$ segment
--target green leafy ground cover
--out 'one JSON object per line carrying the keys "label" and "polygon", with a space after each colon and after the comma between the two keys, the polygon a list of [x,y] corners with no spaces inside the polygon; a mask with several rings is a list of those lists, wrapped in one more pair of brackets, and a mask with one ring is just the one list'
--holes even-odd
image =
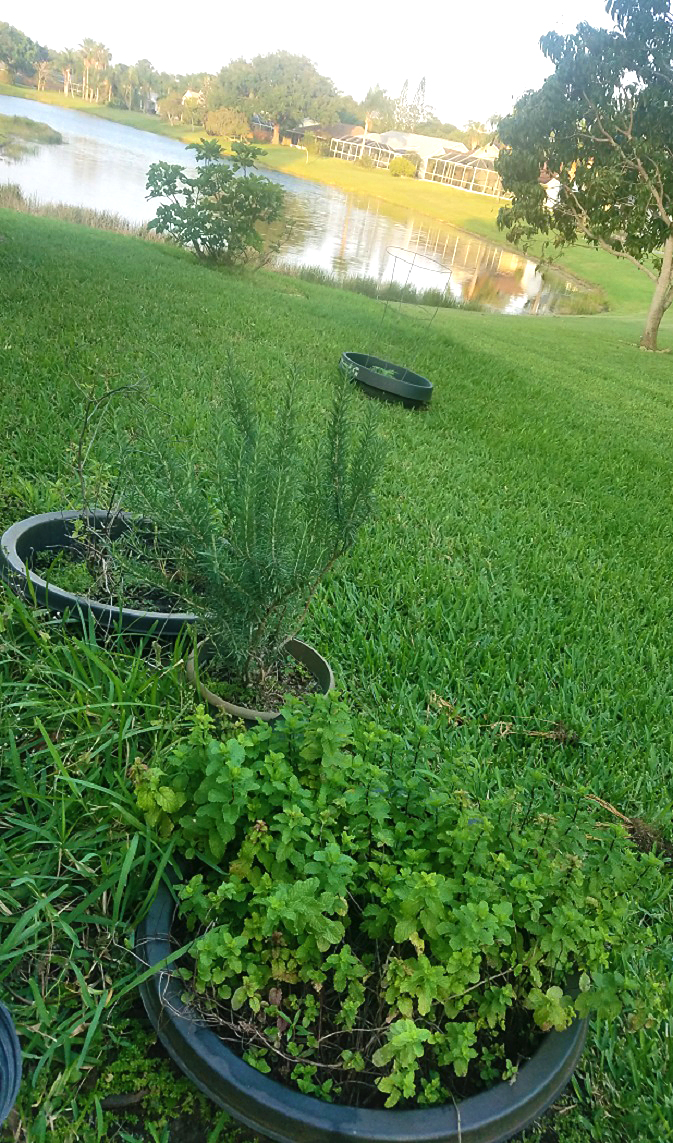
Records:
{"label": "green leafy ground cover", "polygon": [[[671,836],[672,670],[670,660],[672,358],[638,351],[639,317],[628,313],[577,318],[523,319],[448,310],[428,324],[369,299],[269,273],[226,276],[205,270],[179,251],[49,220],[2,212],[0,328],[0,528],[27,514],[78,504],[72,451],[82,404],[80,386],[141,382],[159,411],[179,408],[181,424],[198,439],[211,433],[220,400],[218,373],[227,352],[264,381],[272,410],[292,365],[305,377],[307,415],[320,421],[329,402],[329,380],[344,349],[368,352],[421,372],[436,384],[432,405],[424,415],[382,405],[380,423],[390,446],[378,517],[317,595],[304,635],[330,658],[349,705],[414,743],[431,741],[437,762],[460,772],[469,788],[504,789],[523,769],[539,767],[550,786],[582,787]],[[178,1140],[164,1120],[188,1109],[188,1086],[157,1056],[141,1067],[149,1036],[136,1011],[130,932],[149,899],[159,863],[171,854],[146,828],[132,795],[128,772],[135,759],[159,761],[194,724],[194,698],[165,649],[144,656],[62,630],[3,596],[0,636],[0,811],[6,872],[0,897],[0,988],[16,1012],[27,1055],[27,1075],[13,1128],[19,1140]],[[669,1019],[641,1029],[597,1024],[581,1070],[563,1100],[563,1111],[528,1134],[537,1143],[673,1139],[673,1079]],[[200,1102],[195,1139],[244,1139],[246,1135]],[[116,445],[112,418],[98,437],[96,478],[111,482]],[[147,1089],[145,1104],[116,1109],[108,1099]],[[120,427],[134,425],[132,404],[117,411]],[[673,1000],[664,963],[661,970],[664,1005]],[[636,983],[646,969],[636,961],[628,969]],[[670,321],[661,345],[673,345]]]}

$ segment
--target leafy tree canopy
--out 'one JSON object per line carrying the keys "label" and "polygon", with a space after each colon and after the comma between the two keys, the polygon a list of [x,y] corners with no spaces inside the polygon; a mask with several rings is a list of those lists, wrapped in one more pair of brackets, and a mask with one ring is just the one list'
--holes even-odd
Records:
{"label": "leafy tree canopy", "polygon": [[337,115],[338,94],[331,80],[320,74],[308,58],[283,51],[278,51],[269,55],[258,56],[248,62],[244,59],[234,60],[221,70],[209,94],[208,102],[210,110],[225,107],[245,111],[249,116],[255,114],[273,123],[276,136],[281,129],[297,126],[306,116],[319,120]]}
{"label": "leafy tree canopy", "polygon": [[393,128],[395,121],[395,110],[396,102],[384,89],[378,86],[370,88],[362,104],[363,114],[367,130],[379,132]]}
{"label": "leafy tree canopy", "polygon": [[415,126],[415,133],[428,136],[449,139],[449,140],[462,141],[462,131],[454,124],[441,121],[435,117],[429,117]]}
{"label": "leafy tree canopy", "polygon": [[[673,160],[671,118],[673,103],[673,27],[668,0],[609,0],[608,9],[617,22],[609,31],[581,23],[574,34],[566,36],[553,32],[542,38],[541,47],[556,69],[538,91],[526,93],[499,127],[500,138],[506,146],[497,163],[505,189],[514,195],[511,205],[501,210],[499,221],[514,241],[540,232],[559,245],[581,239],[631,262],[652,279],[654,291],[641,345],[654,350],[661,318],[673,299]],[[540,183],[541,176],[559,179],[556,205]]]}
{"label": "leafy tree canopy", "polygon": [[48,57],[48,50],[31,39],[15,27],[5,22],[0,22],[0,62],[4,64],[10,73],[20,72],[27,75],[32,75],[37,64],[42,61],[46,61]]}

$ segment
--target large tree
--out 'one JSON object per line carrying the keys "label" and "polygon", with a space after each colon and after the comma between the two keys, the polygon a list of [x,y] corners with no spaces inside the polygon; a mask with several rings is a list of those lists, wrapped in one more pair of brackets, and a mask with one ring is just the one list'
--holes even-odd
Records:
{"label": "large tree", "polygon": [[12,80],[18,72],[31,76],[40,62],[48,60],[48,50],[31,39],[15,27],[5,22],[0,22],[0,64],[4,64]]}
{"label": "large tree", "polygon": [[249,116],[256,114],[274,124],[273,142],[280,142],[280,131],[297,126],[305,117],[322,119],[336,113],[337,93],[332,81],[320,75],[313,64],[305,57],[282,51],[256,57],[250,62],[241,59],[235,60],[221,70],[209,94],[208,105],[211,110],[225,107],[243,111]]}
{"label": "large tree", "polygon": [[[655,350],[661,318],[673,300],[673,26],[668,0],[610,0],[608,10],[617,22],[612,29],[598,29],[582,23],[569,37],[550,32],[540,44],[556,69],[538,91],[526,93],[499,127],[500,138],[506,146],[497,163],[505,190],[513,194],[512,204],[500,211],[499,221],[514,239],[541,232],[559,245],[582,239],[634,265],[653,282],[653,294],[640,345]],[[540,180],[541,173],[558,178],[558,199],[548,198]]]}

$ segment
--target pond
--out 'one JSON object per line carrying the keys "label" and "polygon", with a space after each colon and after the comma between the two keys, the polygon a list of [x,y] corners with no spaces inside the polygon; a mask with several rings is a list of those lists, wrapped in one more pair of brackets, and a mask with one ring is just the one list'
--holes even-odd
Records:
{"label": "pond", "polygon": [[[262,172],[289,192],[295,224],[276,261],[290,265],[315,267],[338,278],[353,274],[386,283],[393,279],[422,288],[446,289],[458,300],[472,300],[505,313],[544,312],[550,310],[558,293],[545,284],[532,261],[444,224],[435,224],[420,216],[396,214],[395,208],[377,199],[349,194],[339,189],[273,171]],[[44,146],[17,162],[0,161],[0,183],[17,183],[23,192],[45,202],[72,204],[116,213],[134,222],[147,222],[154,216],[154,204],[147,202],[145,188],[148,165],[160,160],[193,167],[193,153],[178,141],[105,120],[89,114],[14,97],[0,96],[0,114],[24,116],[48,123],[64,136],[63,146]]]}

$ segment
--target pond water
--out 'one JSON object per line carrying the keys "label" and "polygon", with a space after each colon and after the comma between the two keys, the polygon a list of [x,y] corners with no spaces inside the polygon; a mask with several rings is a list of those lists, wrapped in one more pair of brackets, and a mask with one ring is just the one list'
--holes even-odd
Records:
{"label": "pond water", "polygon": [[[297,221],[276,260],[294,266],[313,266],[342,279],[347,274],[373,278],[384,284],[393,280],[423,288],[447,290],[458,300],[472,300],[506,313],[544,312],[550,309],[557,295],[544,282],[531,261],[451,227],[398,211],[377,199],[348,194],[339,189],[265,169],[263,173],[289,191],[291,213]],[[146,201],[146,174],[150,163],[161,160],[193,167],[193,153],[178,141],[71,110],[14,97],[0,96],[0,113],[44,121],[64,135],[64,145],[40,147],[19,161],[0,160],[0,183],[17,183],[25,194],[34,195],[42,202],[65,203],[114,212],[134,222],[146,222],[154,216],[154,204]]]}

